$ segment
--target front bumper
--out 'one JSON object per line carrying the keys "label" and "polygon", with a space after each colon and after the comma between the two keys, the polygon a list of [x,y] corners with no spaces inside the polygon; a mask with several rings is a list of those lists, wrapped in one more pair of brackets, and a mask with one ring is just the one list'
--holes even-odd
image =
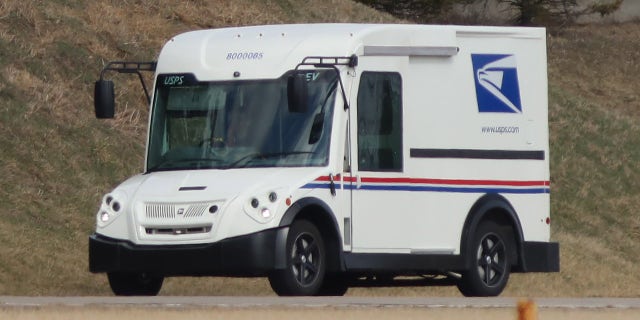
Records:
{"label": "front bumper", "polygon": [[556,242],[524,242],[523,249],[523,257],[524,265],[523,272],[560,272],[560,263],[559,244]]}
{"label": "front bumper", "polygon": [[286,238],[287,228],[275,228],[248,235],[231,238],[212,243],[189,245],[137,245],[129,241],[115,239],[96,234],[92,234],[89,238],[89,270],[94,273],[105,272],[145,272],[168,276],[263,276],[275,269],[278,244]]}

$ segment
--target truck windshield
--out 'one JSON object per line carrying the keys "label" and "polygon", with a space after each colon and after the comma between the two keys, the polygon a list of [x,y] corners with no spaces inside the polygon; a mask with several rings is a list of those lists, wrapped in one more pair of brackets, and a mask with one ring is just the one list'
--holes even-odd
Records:
{"label": "truck windshield", "polygon": [[308,85],[308,109],[304,112],[289,112],[287,94],[287,74],[278,79],[253,81],[198,82],[193,75],[186,74],[170,75],[159,75],[156,82],[147,161],[147,171],[268,167],[322,166],[328,164],[329,146],[333,108],[338,81],[336,72],[329,70],[313,70],[306,73]]}

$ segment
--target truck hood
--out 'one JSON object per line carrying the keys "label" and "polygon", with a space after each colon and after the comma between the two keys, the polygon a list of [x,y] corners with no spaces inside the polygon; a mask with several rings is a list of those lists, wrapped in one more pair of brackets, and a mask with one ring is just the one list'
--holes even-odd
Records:
{"label": "truck hood", "polygon": [[135,177],[121,185],[127,189],[125,185],[129,185],[130,191],[135,194],[134,198],[155,201],[190,201],[230,200],[238,196],[259,193],[266,193],[276,190],[290,193],[302,186],[313,181],[320,176],[327,173],[325,168],[260,168],[225,170],[202,170],[155,172]]}

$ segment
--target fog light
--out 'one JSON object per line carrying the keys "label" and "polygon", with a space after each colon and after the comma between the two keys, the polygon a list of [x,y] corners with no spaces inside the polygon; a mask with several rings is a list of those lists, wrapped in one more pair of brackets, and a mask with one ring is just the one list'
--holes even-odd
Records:
{"label": "fog light", "polygon": [[109,214],[108,213],[103,211],[104,212],[101,212],[100,216],[100,220],[103,222],[107,222],[110,218]]}
{"label": "fog light", "polygon": [[266,218],[270,218],[271,216],[270,210],[267,208],[263,208],[261,211],[261,213],[262,217],[266,219]]}

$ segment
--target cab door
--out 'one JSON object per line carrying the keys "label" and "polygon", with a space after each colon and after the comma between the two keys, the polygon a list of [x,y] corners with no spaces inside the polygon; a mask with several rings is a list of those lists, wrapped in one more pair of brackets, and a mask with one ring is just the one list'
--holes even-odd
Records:
{"label": "cab door", "polygon": [[[411,221],[411,210],[405,207],[411,197],[410,192],[397,190],[397,182],[402,180],[404,174],[403,119],[402,77],[396,65],[388,64],[390,57],[362,57],[359,61],[355,87],[358,89],[352,91],[350,112],[351,168],[352,216],[353,252],[408,252],[412,246],[412,241],[419,230]],[[383,65],[391,65],[386,71]]]}

